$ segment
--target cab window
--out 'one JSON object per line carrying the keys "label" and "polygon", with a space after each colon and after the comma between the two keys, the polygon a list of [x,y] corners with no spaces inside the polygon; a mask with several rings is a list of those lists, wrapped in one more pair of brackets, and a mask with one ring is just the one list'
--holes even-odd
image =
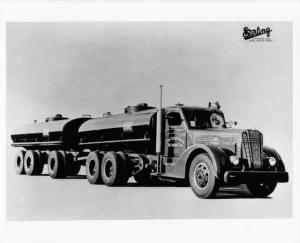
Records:
{"label": "cab window", "polygon": [[166,115],[166,116],[168,123],[169,126],[178,126],[182,124],[182,119],[180,113],[176,112],[171,112]]}

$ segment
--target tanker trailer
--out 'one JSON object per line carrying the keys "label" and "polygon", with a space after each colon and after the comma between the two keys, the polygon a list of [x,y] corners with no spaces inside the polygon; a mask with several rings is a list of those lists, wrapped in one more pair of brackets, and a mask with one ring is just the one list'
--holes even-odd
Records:
{"label": "tanker trailer", "polygon": [[74,152],[76,152],[78,148],[78,140],[77,131],[80,125],[91,118],[88,117],[84,117],[73,119],[66,118],[59,114],[55,115],[57,116],[45,118],[45,122],[35,122],[31,124],[26,124],[17,128],[11,136],[13,142],[11,146],[21,148],[17,152],[15,158],[15,166],[17,174],[37,175],[41,174],[43,170],[44,164],[48,164],[49,175],[54,178],[60,178],[66,175],[74,175],[78,173],[80,166],[74,159]]}
{"label": "tanker trailer", "polygon": [[126,183],[130,176],[134,176],[135,180],[140,183],[145,184],[150,182],[150,169],[148,157],[157,157],[155,149],[156,141],[156,118],[157,108],[149,106],[145,102],[134,106],[127,106],[123,114],[113,115],[106,113],[102,117],[89,120],[82,124],[78,130],[79,144],[80,151],[89,151],[86,160],[86,174],[88,181],[92,184],[99,184],[103,183],[109,186],[116,185],[120,185]]}

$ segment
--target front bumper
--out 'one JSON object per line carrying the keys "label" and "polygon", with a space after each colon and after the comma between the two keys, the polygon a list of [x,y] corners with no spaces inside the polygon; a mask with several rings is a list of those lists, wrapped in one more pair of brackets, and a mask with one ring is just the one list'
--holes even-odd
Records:
{"label": "front bumper", "polygon": [[270,180],[280,182],[288,182],[289,178],[287,172],[281,171],[226,171],[224,174],[224,179],[225,183],[245,183],[249,181]]}

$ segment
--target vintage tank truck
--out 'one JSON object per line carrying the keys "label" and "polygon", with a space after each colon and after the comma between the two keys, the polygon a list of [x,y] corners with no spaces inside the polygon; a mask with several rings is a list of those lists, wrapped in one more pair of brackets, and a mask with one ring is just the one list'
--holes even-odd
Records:
{"label": "vintage tank truck", "polygon": [[263,145],[263,134],[257,130],[230,128],[218,103],[214,104],[210,103],[208,107],[192,107],[179,104],[175,106],[154,108],[143,103],[136,106],[127,106],[123,114],[113,115],[107,113],[97,119],[86,116],[74,119],[69,119],[60,115],[47,118],[45,122],[35,123],[21,126],[11,135],[12,141],[12,146],[22,148],[16,152],[15,164],[17,174],[37,175],[42,174],[44,163],[48,165],[49,175],[53,178],[60,178],[70,175],[76,175],[82,165],[86,166],[86,177],[91,184],[104,184],[108,186],[115,186],[124,185],[132,175],[137,182],[145,185],[153,183],[158,180],[170,179],[189,183],[194,193],[201,198],[213,197],[221,185],[234,185],[245,184],[250,192],[255,197],[265,197],[273,192],[278,182],[288,182],[288,175],[280,155],[273,149]]}

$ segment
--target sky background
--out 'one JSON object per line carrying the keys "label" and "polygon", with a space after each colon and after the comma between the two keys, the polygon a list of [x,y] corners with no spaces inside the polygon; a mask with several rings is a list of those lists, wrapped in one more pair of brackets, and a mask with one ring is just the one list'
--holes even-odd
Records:
{"label": "sky background", "polygon": [[[172,105],[179,102],[188,105],[207,106],[209,101],[219,101],[227,119],[238,121],[238,128],[257,128],[264,134],[264,143],[277,149],[282,156],[288,170],[292,171],[292,24],[288,22],[259,23],[259,27],[271,27],[272,42],[268,43],[247,42],[242,39],[243,26],[257,27],[257,23],[226,22],[228,23],[209,22],[137,23],[102,22],[97,23],[7,23],[7,105],[8,173],[13,173],[12,164],[13,149],[9,147],[9,135],[14,127],[60,113],[68,117],[75,117],[87,114],[98,116],[105,112],[122,113],[125,106],[143,102],[157,106],[159,95],[159,85],[164,84],[163,105]],[[291,182],[285,192],[288,198],[291,199]],[[14,182],[8,178],[8,187]]]}

